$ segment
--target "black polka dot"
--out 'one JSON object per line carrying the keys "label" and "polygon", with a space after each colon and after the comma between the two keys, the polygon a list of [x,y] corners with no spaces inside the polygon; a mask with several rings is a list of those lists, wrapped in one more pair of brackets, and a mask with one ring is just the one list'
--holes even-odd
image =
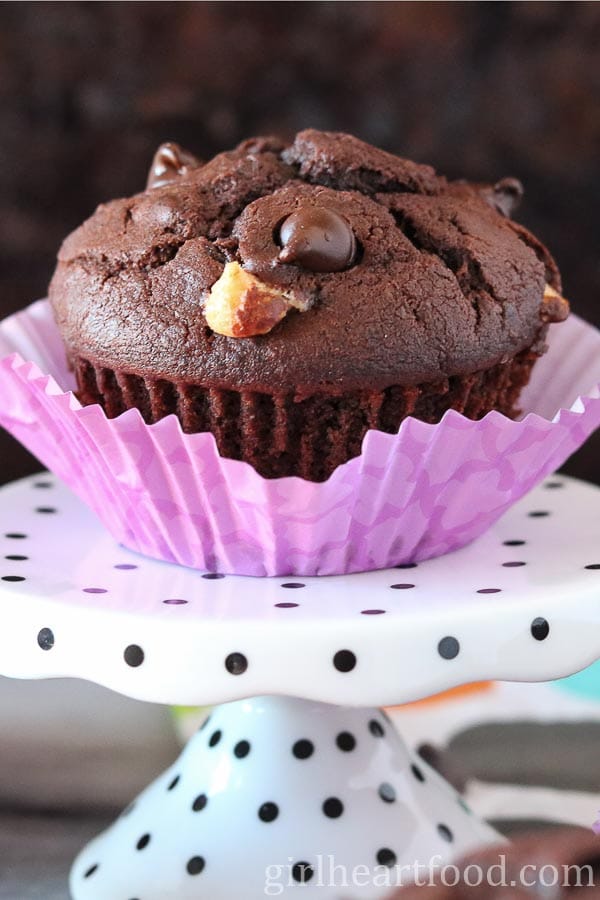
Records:
{"label": "black polka dot", "polygon": [[355,654],[352,651],[345,649],[337,651],[333,658],[333,663],[336,670],[345,673],[352,671],[355,667],[357,662]]}
{"label": "black polka dot", "polygon": [[526,562],[522,561],[508,561],[503,563],[502,564],[503,567],[521,567],[526,565]]}
{"label": "black polka dot", "polygon": [[378,792],[380,799],[386,803],[391,803],[395,802],[396,798],[396,792],[392,785],[388,783],[382,783],[379,787]]}
{"label": "black polka dot", "polygon": [[526,541],[518,539],[513,539],[515,540],[507,540],[503,542],[504,547],[505,546],[521,546],[525,545]]}
{"label": "black polka dot", "polygon": [[204,794],[199,794],[195,799],[192,804],[192,808],[194,812],[198,812],[204,810],[208,802],[208,797]]}
{"label": "black polka dot", "polygon": [[592,563],[594,564],[589,564],[585,566],[585,569],[590,570],[600,570],[600,563]]}
{"label": "black polka dot", "polygon": [[306,759],[312,756],[314,752],[314,745],[310,740],[304,739],[299,739],[294,744],[292,750],[293,755],[298,759]]}
{"label": "black polka dot", "polygon": [[288,602],[282,602],[274,604],[275,607],[280,608],[286,609],[291,608],[296,608],[300,605],[298,603]]}
{"label": "black polka dot", "polygon": [[57,511],[57,509],[53,507],[49,507],[43,506],[45,507],[38,507],[35,511],[40,514],[55,514]]}
{"label": "black polka dot", "polygon": [[245,758],[250,752],[250,743],[246,740],[242,740],[237,743],[234,748],[234,755],[239,759]]}
{"label": "black polka dot", "polygon": [[438,652],[441,657],[447,660],[450,660],[456,658],[460,650],[460,645],[458,640],[452,636],[446,636],[439,641],[438,648]]}
{"label": "black polka dot", "polygon": [[502,592],[500,588],[483,588],[477,590],[477,593],[482,594],[490,594]]}
{"label": "black polka dot", "polygon": [[210,747],[214,747],[220,742],[222,735],[221,730],[216,730],[211,736],[208,743]]}
{"label": "black polka dot", "polygon": [[127,647],[124,652],[124,659],[128,666],[135,668],[141,666],[145,657],[144,652],[139,645],[132,644]]}
{"label": "black polka dot", "polygon": [[164,605],[171,605],[176,606],[181,605],[185,605],[189,602],[187,600],[180,598],[169,598],[162,601]]}
{"label": "black polka dot", "polygon": [[54,634],[50,628],[42,628],[39,632],[37,636],[37,643],[41,649],[47,651],[52,649],[54,645],[55,641]]}
{"label": "black polka dot", "polygon": [[26,580],[25,577],[16,575],[6,575],[1,577],[2,581],[13,583],[22,582]]}
{"label": "black polka dot", "polygon": [[10,532],[12,533],[6,533],[4,538],[18,540],[26,539],[27,535],[23,533],[15,532]]}
{"label": "black polka dot", "polygon": [[543,510],[533,510],[535,511],[530,511],[528,514],[529,517],[538,518],[546,517],[550,515],[549,511]]}
{"label": "black polka dot", "polygon": [[453,834],[451,830],[444,824],[438,824],[437,829],[440,836],[446,841],[450,843],[453,841]]}
{"label": "black polka dot", "polygon": [[394,568],[399,569],[412,569],[417,568],[418,563],[404,563],[406,564],[401,564],[394,566]]}
{"label": "black polka dot", "polygon": [[258,811],[258,816],[261,821],[267,823],[273,822],[279,816],[279,809],[276,803],[270,802],[265,802],[260,807]]}
{"label": "black polka dot", "polygon": [[307,862],[302,861],[294,864],[292,868],[292,878],[298,883],[306,883],[310,881],[314,875],[314,868]]}
{"label": "black polka dot", "polygon": [[369,730],[371,734],[375,737],[383,737],[385,733],[383,726],[377,720],[373,719],[369,721]]}
{"label": "black polka dot", "polygon": [[179,784],[180,780],[180,775],[176,775],[171,781],[168,786],[166,790],[171,791]]}
{"label": "black polka dot", "polygon": [[343,804],[337,797],[329,797],[323,802],[322,809],[325,816],[333,819],[338,818],[343,814],[344,808]]}
{"label": "black polka dot", "polygon": [[411,764],[411,771],[414,777],[420,782],[425,782],[425,777],[422,771],[416,764]]}
{"label": "black polka dot", "polygon": [[545,484],[544,487],[548,489],[559,489],[564,487],[564,483],[563,482],[555,481],[550,481]]}
{"label": "black polka dot", "polygon": [[34,482],[33,487],[37,489],[49,489],[53,487],[53,483],[49,481],[38,481]]}
{"label": "black polka dot", "polygon": [[344,752],[350,752],[354,750],[356,746],[356,739],[350,732],[340,732],[336,738],[336,744],[339,749]]}
{"label": "black polka dot", "polygon": [[201,873],[205,867],[205,861],[203,857],[199,856],[194,856],[187,863],[186,867],[188,874],[193,875],[197,875]]}
{"label": "black polka dot", "polygon": [[363,615],[378,615],[383,614],[387,611],[386,610],[380,609],[366,609],[361,611],[362,616]]}
{"label": "black polka dot", "polygon": [[98,864],[94,864],[86,870],[84,874],[84,878],[90,878],[98,870],[99,866]]}
{"label": "black polka dot", "polygon": [[115,569],[124,571],[135,570],[139,567],[138,566],[134,564],[129,564],[126,563],[122,564],[115,564],[114,567]]}
{"label": "black polka dot", "polygon": [[396,863],[397,859],[396,855],[391,849],[387,848],[381,848],[377,853],[376,859],[378,864],[389,868],[393,867]]}
{"label": "black polka dot", "polygon": [[217,580],[225,578],[225,575],[220,573],[206,573],[202,575],[202,578],[208,580]]}
{"label": "black polka dot", "polygon": [[549,622],[544,618],[536,617],[531,624],[531,633],[535,640],[542,641],[548,637],[550,630]]}
{"label": "black polka dot", "polygon": [[233,675],[241,675],[248,669],[248,660],[241,652],[233,652],[226,657],[225,666],[228,672]]}
{"label": "black polka dot", "polygon": [[296,582],[287,582],[281,584],[282,589],[283,588],[290,589],[300,589],[305,587],[306,585],[304,583]]}
{"label": "black polka dot", "polygon": [[137,850],[140,851],[146,848],[150,842],[151,838],[151,835],[146,833],[147,834],[142,835],[137,842],[136,847]]}
{"label": "black polka dot", "polygon": [[398,583],[390,585],[390,588],[397,590],[402,590],[411,589],[415,587],[416,586],[412,583]]}
{"label": "black polka dot", "polygon": [[29,557],[24,555],[15,554],[11,554],[4,557],[6,560],[15,561],[25,561],[29,559]]}

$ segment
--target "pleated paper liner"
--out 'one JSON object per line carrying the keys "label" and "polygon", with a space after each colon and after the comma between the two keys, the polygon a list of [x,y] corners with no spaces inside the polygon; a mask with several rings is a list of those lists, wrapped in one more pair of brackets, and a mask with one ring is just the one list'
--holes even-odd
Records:
{"label": "pleated paper liner", "polygon": [[46,301],[40,301],[0,324],[0,423],[91,506],[117,541],[144,554],[207,571],[262,576],[340,574],[388,567],[440,555],[469,543],[491,525],[514,502],[562,464],[600,424],[600,333],[574,316],[551,331],[549,352],[538,362],[520,403],[526,414],[516,422],[494,411],[475,422],[450,409],[435,426],[409,417],[396,435],[370,430],[363,441],[361,455],[338,467],[326,482],[316,483],[293,477],[264,479],[247,463],[220,457],[212,434],[184,434],[174,415],[148,426],[136,409],[109,420],[99,405],[82,406],[73,394],[73,377],[66,367],[61,341]]}

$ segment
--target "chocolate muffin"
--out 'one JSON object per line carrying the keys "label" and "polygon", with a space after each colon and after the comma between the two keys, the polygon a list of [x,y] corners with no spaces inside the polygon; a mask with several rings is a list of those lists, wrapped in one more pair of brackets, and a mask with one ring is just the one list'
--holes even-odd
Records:
{"label": "chocolate muffin", "polygon": [[100,403],[111,418],[134,406],[149,424],[175,413],[186,432],[212,432],[222,456],[248,461],[266,478],[295,475],[318,482],[327,478],[336,467],[358,454],[367,429],[396,432],[407,415],[435,424],[449,408],[476,420],[493,409],[514,417],[520,392],[544,347],[548,325],[568,316],[557,268],[545,246],[509,217],[523,189],[514,178],[491,186],[448,181],[429,167],[401,159],[344,134],[306,130],[289,145],[272,138],[254,138],[204,164],[174,144],[164,144],[156,153],[145,192],[102,205],[62,246],[49,294],[84,404]]}

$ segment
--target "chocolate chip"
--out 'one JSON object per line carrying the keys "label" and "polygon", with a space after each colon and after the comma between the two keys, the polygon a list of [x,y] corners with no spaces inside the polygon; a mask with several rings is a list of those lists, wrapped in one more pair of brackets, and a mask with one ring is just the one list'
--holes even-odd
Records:
{"label": "chocolate chip", "polygon": [[280,261],[299,265],[313,272],[337,272],[348,268],[353,262],[356,251],[356,241],[351,227],[343,218],[327,208],[312,206],[306,206],[299,209],[284,220],[280,229],[279,242],[282,249],[279,255]]}
{"label": "chocolate chip", "polygon": [[201,161],[175,143],[169,142],[160,145],[153,158],[147,181],[147,189],[160,187],[175,180],[180,177],[188,174],[190,170],[201,166]]}
{"label": "chocolate chip", "polygon": [[517,179],[513,177],[506,177],[497,182],[493,187],[493,204],[504,216],[509,217],[513,214],[520,204],[524,191],[522,183]]}

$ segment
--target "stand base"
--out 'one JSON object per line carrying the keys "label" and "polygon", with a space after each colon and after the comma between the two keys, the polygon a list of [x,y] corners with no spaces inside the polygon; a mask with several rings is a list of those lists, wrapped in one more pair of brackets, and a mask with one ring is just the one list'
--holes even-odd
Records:
{"label": "stand base", "polygon": [[303,897],[373,900],[418,877],[424,884],[432,869],[479,846],[501,840],[498,834],[471,814],[458,794],[430,766],[413,757],[383,712],[376,709],[354,709],[301,700],[268,696],[244,700],[217,707],[185,749],[177,762],[140,796],[107,831],[84,849],[73,866],[70,883],[73,900],[197,900],[208,897],[212,900],[264,900],[264,896],[282,896],[301,888]]}

